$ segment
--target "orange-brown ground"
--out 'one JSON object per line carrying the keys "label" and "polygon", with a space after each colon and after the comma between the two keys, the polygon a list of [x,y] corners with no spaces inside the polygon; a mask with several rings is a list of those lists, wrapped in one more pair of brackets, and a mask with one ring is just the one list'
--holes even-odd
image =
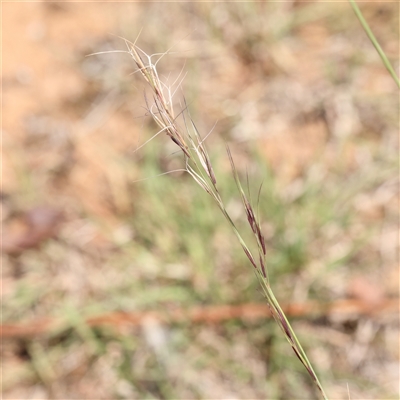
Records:
{"label": "orange-brown ground", "polygon": [[[198,205],[196,187],[177,186],[179,204],[175,214],[169,211],[163,185],[179,185],[182,174],[171,180],[160,178],[149,188],[132,183],[138,179],[180,167],[179,161],[170,155],[176,150],[160,136],[159,154],[133,151],[156,128],[145,119],[143,87],[126,53],[86,57],[89,53],[125,48],[118,35],[133,40],[142,28],[139,44],[149,52],[163,52],[174,44],[173,53],[162,60],[159,68],[174,79],[184,67],[188,72],[183,85],[195,120],[204,134],[219,120],[208,141],[214,150],[221,174],[229,174],[223,141],[231,143],[239,168],[261,179],[259,163],[268,163],[275,183],[273,187],[283,217],[265,221],[277,291],[283,302],[303,303],[308,299],[333,302],[349,298],[375,305],[398,296],[398,97],[395,85],[347,3],[293,2],[283,3],[220,3],[2,2],[2,190],[3,256],[2,285],[3,323],[26,323],[45,318],[65,319],[67,328],[60,333],[50,332],[33,339],[7,338],[2,343],[3,399],[48,398],[292,398],[294,393],[313,399],[316,395],[277,330],[265,321],[249,324],[238,322],[210,326],[192,323],[169,327],[150,319],[141,326],[120,331],[90,329],[82,320],[109,312],[195,308],[207,304],[243,304],[263,300],[250,269],[241,267],[233,237]],[[399,332],[395,312],[370,315],[341,315],[300,319],[294,323],[332,398],[347,398],[347,383],[351,398],[395,398],[398,394]],[[362,3],[361,8],[385,51],[398,71],[398,3]],[[179,216],[190,221],[190,228],[182,228]],[[234,198],[229,207],[241,218]],[[212,257],[212,268],[199,269]]]}

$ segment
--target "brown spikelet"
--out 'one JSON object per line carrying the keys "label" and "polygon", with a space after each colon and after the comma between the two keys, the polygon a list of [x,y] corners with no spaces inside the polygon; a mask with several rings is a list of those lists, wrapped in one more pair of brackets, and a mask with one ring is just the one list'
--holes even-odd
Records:
{"label": "brown spikelet", "polygon": [[[156,65],[152,63],[151,58],[134,44],[130,42],[128,46],[129,52],[142,76],[150,87],[153,93],[153,105],[146,104],[150,114],[161,130],[182,150],[186,166],[186,170],[196,182],[215,202],[231,227],[248,259],[255,269],[269,307],[274,318],[292,347],[296,355],[305,367],[325,399],[327,398],[314,370],[296,336],[293,329],[284,314],[270,286],[266,261],[266,248],[265,239],[262,233],[258,217],[255,212],[242,187],[232,155],[228,146],[226,148],[234,179],[238,189],[248,222],[253,233],[259,256],[258,264],[229,214],[216,185],[217,181],[207,150],[195,125],[187,111],[187,105],[184,99],[185,108],[178,115],[182,115],[186,130],[182,130],[177,122],[172,102],[173,90],[160,80],[156,69]],[[261,185],[258,194],[258,202],[260,197]],[[188,122],[184,114],[189,115]]]}

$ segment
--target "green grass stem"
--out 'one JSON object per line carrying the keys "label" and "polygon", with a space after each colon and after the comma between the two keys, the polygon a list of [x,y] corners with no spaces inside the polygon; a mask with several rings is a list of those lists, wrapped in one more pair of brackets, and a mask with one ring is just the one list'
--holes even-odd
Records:
{"label": "green grass stem", "polygon": [[400,88],[400,80],[390,62],[388,58],[378,42],[363,15],[357,4],[355,0],[349,0],[350,3],[354,11],[365,31],[370,40],[376,49],[383,63],[393,78],[399,88]]}

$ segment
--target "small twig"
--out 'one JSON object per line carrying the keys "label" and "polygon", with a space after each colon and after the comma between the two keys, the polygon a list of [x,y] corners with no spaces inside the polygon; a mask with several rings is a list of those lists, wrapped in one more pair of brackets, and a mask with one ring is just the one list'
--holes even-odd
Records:
{"label": "small twig", "polygon": [[[203,307],[196,307],[185,309],[140,311],[128,313],[122,312],[114,312],[86,318],[85,323],[92,327],[111,326],[117,329],[126,326],[139,326],[150,317],[167,324],[175,324],[179,323],[188,324],[198,323],[215,324],[235,319],[246,321],[253,321],[272,318],[269,306],[265,304],[249,303],[240,305],[223,305]],[[283,305],[282,309],[287,316],[302,318],[337,315],[346,316],[355,316],[366,315],[372,318],[389,313],[399,313],[399,298],[395,299],[385,299],[373,306],[365,301],[352,299],[335,301],[331,303],[323,304],[316,302],[296,303]],[[33,337],[43,335],[48,335],[55,331],[69,329],[71,324],[61,319],[42,318],[34,320],[16,323],[7,323],[0,326],[0,338],[14,338]]]}

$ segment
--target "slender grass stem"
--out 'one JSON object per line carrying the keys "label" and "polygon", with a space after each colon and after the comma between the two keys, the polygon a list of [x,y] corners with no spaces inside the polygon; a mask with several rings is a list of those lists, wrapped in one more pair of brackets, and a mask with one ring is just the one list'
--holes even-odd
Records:
{"label": "slender grass stem", "polygon": [[350,3],[354,11],[365,31],[370,40],[376,49],[383,63],[393,78],[399,88],[400,88],[400,80],[390,62],[388,58],[378,42],[363,15],[355,0],[349,0]]}
{"label": "slender grass stem", "polygon": [[[218,189],[217,178],[214,173],[210,158],[203,139],[185,107],[189,120],[185,116],[185,112],[181,112],[186,130],[182,130],[176,119],[172,102],[173,92],[171,87],[160,80],[155,65],[151,62],[152,56],[148,55],[134,44],[130,43],[128,47],[130,54],[153,92],[154,105],[148,106],[150,114],[161,129],[156,135],[163,132],[182,150],[185,162],[186,170],[203,190],[212,197],[226,219],[237,238],[244,252],[252,265],[259,280],[272,314],[292,348],[312,379],[314,383],[321,392],[324,399],[328,399],[316,374],[305,352],[295,334],[270,286],[266,257],[266,241],[261,229],[261,224],[246,193],[241,184],[238,171],[235,166],[233,158],[228,146],[227,151],[230,162],[234,179],[240,195],[249,225],[253,232],[258,254],[259,257],[255,257],[240,233],[226,208]],[[153,108],[158,112],[153,112]]]}

